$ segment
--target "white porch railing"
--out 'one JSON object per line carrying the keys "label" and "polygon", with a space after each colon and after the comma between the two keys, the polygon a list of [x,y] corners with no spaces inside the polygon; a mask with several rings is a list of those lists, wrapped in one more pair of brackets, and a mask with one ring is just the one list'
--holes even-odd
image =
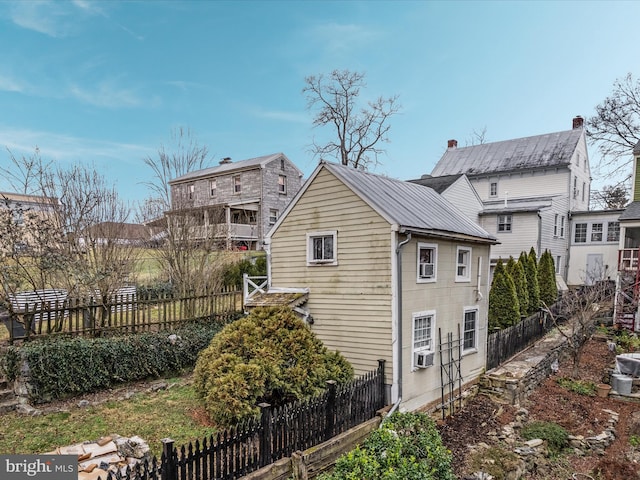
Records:
{"label": "white porch railing", "polygon": [[247,274],[243,274],[243,303],[246,304],[247,300],[254,296],[255,294],[259,293],[263,293],[267,290],[268,278],[267,276],[255,276],[251,277]]}

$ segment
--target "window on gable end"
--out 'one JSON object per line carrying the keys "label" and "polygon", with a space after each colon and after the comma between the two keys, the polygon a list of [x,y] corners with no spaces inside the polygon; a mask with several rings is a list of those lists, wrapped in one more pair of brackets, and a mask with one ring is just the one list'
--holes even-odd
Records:
{"label": "window on gable end", "polygon": [[337,231],[327,231],[323,232],[313,232],[307,234],[307,265],[337,265]]}
{"label": "window on gable end", "polygon": [[281,194],[286,194],[287,192],[286,176],[284,175],[279,175],[278,178],[278,192]]}

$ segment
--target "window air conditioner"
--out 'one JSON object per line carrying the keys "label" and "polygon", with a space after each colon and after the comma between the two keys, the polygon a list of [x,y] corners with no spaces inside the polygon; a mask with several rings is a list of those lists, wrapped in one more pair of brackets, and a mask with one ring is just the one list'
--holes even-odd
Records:
{"label": "window air conditioner", "polygon": [[432,264],[420,264],[420,277],[433,277],[434,269],[434,265]]}
{"label": "window air conditioner", "polygon": [[414,363],[417,368],[425,368],[433,366],[435,353],[433,352],[414,352]]}

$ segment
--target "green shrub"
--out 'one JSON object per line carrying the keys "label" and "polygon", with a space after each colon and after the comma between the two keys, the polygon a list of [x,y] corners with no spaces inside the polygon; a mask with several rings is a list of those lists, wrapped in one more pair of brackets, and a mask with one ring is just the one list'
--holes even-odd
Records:
{"label": "green shrub", "polygon": [[582,395],[591,396],[596,396],[596,383],[581,380],[577,380],[565,377],[557,378],[557,383],[562,387],[566,389]]}
{"label": "green shrub", "polygon": [[14,379],[21,374],[20,369],[28,368],[30,389],[29,397],[35,404],[107,388],[120,383],[179,373],[195,364],[198,352],[205,348],[220,329],[219,325],[198,323],[184,326],[173,331],[109,336],[102,338],[69,338],[55,337],[28,342],[18,346],[9,347],[7,364],[8,376]]}
{"label": "green shrub", "polygon": [[513,325],[519,321],[520,317],[519,306],[515,286],[513,281],[506,271],[501,260],[499,259],[495,269],[492,283],[489,295],[489,302],[488,319],[490,328],[505,328]]}
{"label": "green shrub", "polygon": [[298,319],[290,308],[256,308],[246,317],[226,326],[199,355],[194,374],[194,385],[211,419],[221,426],[229,426],[259,413],[257,403],[266,402],[274,406],[296,400],[306,399],[323,391],[329,379],[342,383],[353,379],[353,368],[339,353],[329,351],[302,320]]}
{"label": "green shrub", "polygon": [[532,246],[528,256],[523,250],[518,260],[524,265],[525,273],[529,295],[529,300],[528,305],[530,314],[536,312],[540,306],[540,295],[537,271],[537,260],[535,251]]}
{"label": "green shrub", "polygon": [[558,293],[555,275],[555,267],[553,258],[549,250],[545,250],[540,259],[538,267],[538,280],[540,295],[540,301],[542,305],[550,306],[556,301]]}
{"label": "green shrub", "polygon": [[521,262],[517,261],[512,257],[510,257],[507,263],[506,268],[507,273],[510,275],[514,283],[518,300],[520,316],[526,316],[529,312],[529,295],[526,276],[524,268]]}
{"label": "green shrub", "polygon": [[554,455],[561,453],[563,449],[567,447],[569,443],[568,439],[569,435],[565,429],[559,425],[551,422],[532,422],[521,429],[521,435],[525,440],[540,439],[546,441],[549,452]]}
{"label": "green shrub", "polygon": [[339,458],[332,473],[320,475],[319,480],[372,480],[376,479],[395,480],[455,480],[451,465],[451,453],[443,444],[432,419],[427,414],[413,413],[395,413],[385,421],[381,428],[373,432],[360,446]]}
{"label": "green shrub", "polygon": [[174,285],[170,282],[157,282],[149,285],[145,285],[137,286],[136,291],[139,298],[147,300],[153,300],[164,297],[168,297],[174,294]]}
{"label": "green shrub", "polygon": [[235,287],[243,285],[243,274],[247,274],[250,276],[267,276],[267,271],[266,256],[262,255],[252,259],[248,259],[246,258],[228,265],[224,269],[222,273],[223,285],[227,287]]}

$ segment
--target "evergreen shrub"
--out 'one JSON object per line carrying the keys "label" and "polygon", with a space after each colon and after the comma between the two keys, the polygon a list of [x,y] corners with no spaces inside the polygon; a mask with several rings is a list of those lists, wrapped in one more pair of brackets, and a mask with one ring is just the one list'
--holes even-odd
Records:
{"label": "evergreen shrub", "polygon": [[553,258],[549,250],[545,250],[540,259],[538,271],[538,281],[540,293],[540,303],[547,306],[551,306],[557,299],[558,294],[555,276],[555,267]]}
{"label": "evergreen shrub", "polygon": [[306,399],[324,391],[328,379],[343,383],[353,379],[353,367],[337,352],[329,351],[305,323],[296,316],[290,308],[282,307],[254,308],[249,315],[226,326],[199,355],[194,374],[194,385],[211,419],[220,426],[229,426],[259,414],[258,404],[264,402],[277,406],[292,401]]}
{"label": "evergreen shrub", "polygon": [[34,403],[40,403],[108,388],[121,383],[161,377],[180,373],[193,367],[196,362],[198,353],[207,346],[222,326],[215,324],[193,323],[168,331],[109,336],[100,338],[69,337],[54,337],[40,339],[9,347],[6,357],[6,374],[11,379],[15,379],[28,371],[30,400]]}
{"label": "evergreen shrub", "polygon": [[495,269],[492,283],[489,295],[489,302],[488,319],[490,328],[505,328],[513,325],[520,320],[520,314],[518,300],[514,283],[506,271],[504,267],[501,259],[499,259]]}
{"label": "evergreen shrub", "polygon": [[373,432],[362,444],[338,459],[332,473],[320,475],[319,480],[375,480],[379,479],[392,480],[452,480],[456,479],[451,466],[452,458],[451,453],[443,444],[434,422],[427,414],[421,413],[395,413],[384,422],[381,428]]}

